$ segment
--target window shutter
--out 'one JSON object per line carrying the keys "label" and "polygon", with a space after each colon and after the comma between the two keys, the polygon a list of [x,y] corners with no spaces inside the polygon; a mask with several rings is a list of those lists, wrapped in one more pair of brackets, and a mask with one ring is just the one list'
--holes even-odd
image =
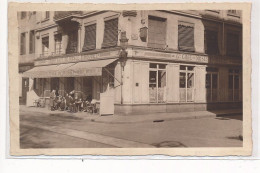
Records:
{"label": "window shutter", "polygon": [[29,51],[30,53],[34,53],[35,51],[35,32],[34,31],[30,31],[30,44]]}
{"label": "window shutter", "polygon": [[78,31],[76,30],[77,31],[73,31],[68,34],[69,38],[68,41],[68,45],[66,51],[67,54],[71,53],[75,53],[77,52],[78,40]]}
{"label": "window shutter", "polygon": [[82,51],[92,50],[96,48],[96,24],[94,24],[92,25],[86,26],[85,29],[85,34],[84,45]]}
{"label": "window shutter", "polygon": [[178,42],[179,50],[184,51],[188,51],[192,52],[195,51],[194,46],[194,29],[193,25],[191,25],[179,24],[178,27]]}
{"label": "window shutter", "polygon": [[106,21],[105,22],[104,38],[103,39],[102,48],[105,48],[117,46],[118,38],[118,18],[114,19],[113,19]]}
{"label": "window shutter", "polygon": [[154,17],[149,17],[148,26],[148,47],[157,48],[164,48],[166,44],[166,19]]}
{"label": "window shutter", "polygon": [[238,56],[239,54],[239,38],[238,34],[234,33],[228,33],[227,36],[227,54],[231,56]]}
{"label": "window shutter", "polygon": [[206,30],[205,33],[206,42],[205,47],[206,48],[205,51],[206,53],[211,54],[217,54],[219,53],[218,42],[218,32],[216,31]]}
{"label": "window shutter", "polygon": [[21,33],[20,42],[20,54],[22,55],[26,53],[26,37],[25,33]]}

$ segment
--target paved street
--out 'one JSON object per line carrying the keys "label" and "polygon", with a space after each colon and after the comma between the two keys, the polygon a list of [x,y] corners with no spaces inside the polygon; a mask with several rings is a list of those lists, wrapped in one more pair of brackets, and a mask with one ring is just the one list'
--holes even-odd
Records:
{"label": "paved street", "polygon": [[[72,114],[69,116],[63,116],[63,114],[50,114],[38,112],[30,112],[20,111],[20,147],[23,148],[103,148],[120,147],[127,148],[138,147],[142,148],[153,147],[238,147],[242,146],[242,142],[238,137],[242,131],[242,124],[241,115],[226,116],[220,117],[205,117],[197,119],[185,119],[161,121],[155,122],[119,123],[111,123],[93,122]],[[142,115],[134,115],[138,117]]]}

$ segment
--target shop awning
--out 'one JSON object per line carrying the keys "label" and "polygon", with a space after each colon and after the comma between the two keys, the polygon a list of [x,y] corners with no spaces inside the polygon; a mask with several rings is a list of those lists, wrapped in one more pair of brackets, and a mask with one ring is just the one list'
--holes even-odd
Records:
{"label": "shop awning", "polygon": [[117,60],[118,59],[108,59],[104,60],[90,61],[85,62],[71,63],[55,65],[43,66],[34,67],[33,69],[26,71],[23,75],[24,77],[41,78],[61,77],[72,77],[91,76],[101,76],[102,74],[102,68]]}

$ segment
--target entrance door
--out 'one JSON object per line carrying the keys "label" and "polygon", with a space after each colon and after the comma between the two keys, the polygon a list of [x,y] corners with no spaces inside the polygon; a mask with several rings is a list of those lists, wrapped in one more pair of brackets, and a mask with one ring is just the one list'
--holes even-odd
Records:
{"label": "entrance door", "polygon": [[26,103],[27,93],[29,90],[29,78],[22,78],[22,100],[21,100],[23,105],[24,104]]}
{"label": "entrance door", "polygon": [[65,87],[65,92],[68,93],[69,93],[74,90],[74,78],[72,77],[68,77],[70,78],[66,78]]}
{"label": "entrance door", "polygon": [[55,90],[59,90],[59,78],[51,78],[51,91]]}
{"label": "entrance door", "polygon": [[84,77],[83,80],[83,89],[82,87],[84,95],[84,99],[89,98],[89,99],[92,98],[92,78],[90,77]]}

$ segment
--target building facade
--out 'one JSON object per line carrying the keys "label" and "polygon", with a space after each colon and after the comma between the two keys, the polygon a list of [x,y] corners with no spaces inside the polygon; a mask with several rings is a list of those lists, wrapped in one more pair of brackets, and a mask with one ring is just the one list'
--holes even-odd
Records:
{"label": "building facade", "polygon": [[[84,98],[90,95],[94,99],[100,100],[100,94],[106,91],[108,86],[114,90],[114,100],[115,112],[124,114],[137,113],[172,112],[234,108],[242,108],[242,11],[232,10],[176,11],[97,11],[35,12],[35,19],[29,30],[34,32],[34,46],[35,52],[30,60],[35,67],[23,73],[23,77],[29,80],[29,91],[35,92],[36,96],[48,98],[52,90],[58,90],[61,96],[73,90],[81,97]],[[19,62],[24,62],[31,56],[25,57],[21,55]],[[22,31],[19,40],[23,39]],[[20,48],[24,43],[20,41]]]}

